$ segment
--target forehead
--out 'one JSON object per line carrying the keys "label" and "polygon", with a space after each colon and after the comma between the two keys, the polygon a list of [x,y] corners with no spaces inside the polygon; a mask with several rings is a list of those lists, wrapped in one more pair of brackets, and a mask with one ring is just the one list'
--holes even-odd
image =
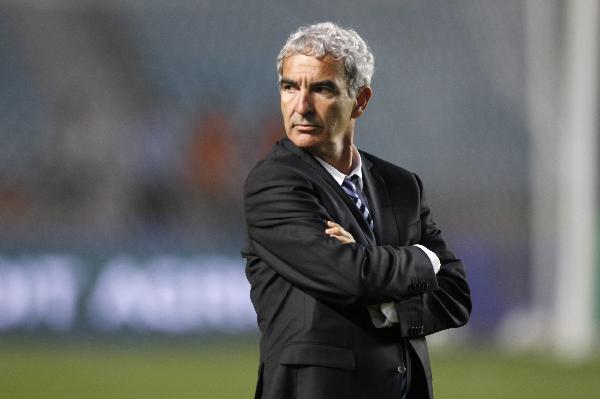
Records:
{"label": "forehead", "polygon": [[294,80],[305,77],[311,80],[319,81],[320,80],[337,80],[341,82],[345,80],[345,71],[343,62],[332,58],[328,56],[321,58],[300,54],[297,54],[286,57],[283,62],[282,71],[282,77]]}

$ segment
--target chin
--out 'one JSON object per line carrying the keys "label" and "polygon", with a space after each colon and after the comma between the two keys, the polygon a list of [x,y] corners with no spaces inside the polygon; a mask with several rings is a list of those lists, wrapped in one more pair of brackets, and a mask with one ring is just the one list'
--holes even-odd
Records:
{"label": "chin", "polygon": [[293,134],[288,134],[288,138],[298,147],[303,148],[311,148],[317,146],[321,144],[322,140],[314,135],[299,133],[291,133]]}

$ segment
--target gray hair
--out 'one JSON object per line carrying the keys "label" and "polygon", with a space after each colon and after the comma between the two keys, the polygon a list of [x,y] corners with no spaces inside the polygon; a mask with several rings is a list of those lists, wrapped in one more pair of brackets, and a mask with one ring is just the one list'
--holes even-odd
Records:
{"label": "gray hair", "polygon": [[277,68],[280,81],[282,77],[283,62],[286,57],[299,54],[314,56],[320,59],[327,56],[344,61],[349,94],[355,96],[362,87],[369,86],[374,69],[374,56],[365,41],[353,29],[343,28],[331,22],[324,22],[301,28],[291,34],[277,57]]}

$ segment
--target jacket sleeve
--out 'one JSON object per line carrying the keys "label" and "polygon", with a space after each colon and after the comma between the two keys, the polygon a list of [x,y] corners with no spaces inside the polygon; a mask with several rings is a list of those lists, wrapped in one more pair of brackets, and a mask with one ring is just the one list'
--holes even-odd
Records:
{"label": "jacket sleeve", "polygon": [[[252,171],[246,182],[244,190],[244,202],[250,254],[261,259],[293,285],[314,297],[328,303],[345,306],[357,303],[379,303],[389,301],[399,301],[426,291],[433,291],[438,289],[436,276],[425,253],[417,247],[367,246],[356,244],[342,244],[336,239],[325,234],[325,221],[332,219],[321,203],[312,182],[299,172],[282,162],[262,162]],[[421,285],[415,292],[415,281],[427,281],[427,288]]]}
{"label": "jacket sleeve", "polygon": [[419,178],[415,175],[421,194],[420,204],[421,239],[419,243],[436,253],[441,262],[441,267],[436,276],[438,287],[395,303],[400,325],[401,335],[405,337],[411,337],[428,335],[449,328],[459,327],[465,324],[469,319],[472,307],[469,288],[466,278],[464,266],[445,245],[440,231],[432,218],[430,209],[425,200],[423,193],[423,187]]}

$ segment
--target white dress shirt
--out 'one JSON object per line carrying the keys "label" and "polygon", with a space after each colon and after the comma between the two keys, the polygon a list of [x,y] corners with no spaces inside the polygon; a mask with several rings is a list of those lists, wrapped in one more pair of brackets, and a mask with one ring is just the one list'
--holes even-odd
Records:
{"label": "white dress shirt", "polygon": [[[354,175],[358,176],[358,181],[359,189],[363,192],[362,163],[361,156],[355,146],[353,146],[352,163],[352,170],[348,176],[339,171],[334,167],[315,155],[315,158],[335,180],[341,186],[343,182],[346,178]],[[368,308],[373,324],[378,328],[390,327],[394,324],[399,322],[397,312],[394,306],[394,302],[387,302],[382,304],[370,305]],[[427,255],[436,274],[439,270],[441,266],[441,262],[435,253],[424,246],[416,243],[414,246],[418,247]],[[375,225],[378,221],[374,220]]]}

